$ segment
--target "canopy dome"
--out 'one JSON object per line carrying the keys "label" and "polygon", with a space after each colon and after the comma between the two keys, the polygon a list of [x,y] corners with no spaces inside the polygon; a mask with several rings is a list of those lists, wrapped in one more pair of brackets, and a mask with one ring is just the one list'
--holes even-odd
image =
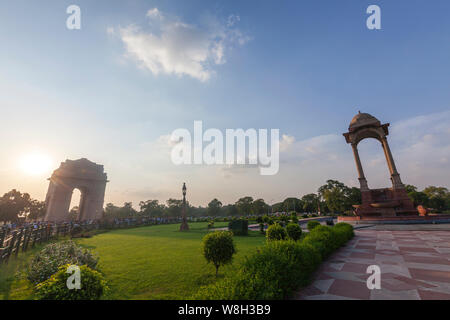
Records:
{"label": "canopy dome", "polygon": [[370,125],[380,125],[380,121],[378,119],[371,115],[367,113],[363,113],[359,112],[358,114],[354,116],[350,123],[349,128],[350,129],[356,129],[354,128]]}

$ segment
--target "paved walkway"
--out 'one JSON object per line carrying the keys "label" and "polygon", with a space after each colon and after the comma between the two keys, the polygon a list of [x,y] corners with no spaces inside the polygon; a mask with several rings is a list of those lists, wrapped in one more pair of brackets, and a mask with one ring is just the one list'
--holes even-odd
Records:
{"label": "paved walkway", "polygon": [[[355,230],[355,237],[344,247],[340,249],[323,264],[316,275],[314,282],[309,286],[301,290],[295,295],[294,299],[323,299],[327,300],[348,299],[363,299],[367,300],[388,299],[414,300],[441,299],[450,300],[450,231],[408,231],[378,230],[370,228],[366,229]],[[381,270],[381,289],[368,290],[366,281],[369,276],[366,272],[368,265],[378,265]]]}

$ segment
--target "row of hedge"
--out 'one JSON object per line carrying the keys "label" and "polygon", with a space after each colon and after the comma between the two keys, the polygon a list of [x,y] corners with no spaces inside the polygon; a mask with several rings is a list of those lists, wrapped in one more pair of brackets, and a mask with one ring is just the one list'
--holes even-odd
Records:
{"label": "row of hedge", "polygon": [[317,226],[301,241],[288,240],[268,241],[266,245],[260,248],[253,254],[247,258],[233,275],[220,280],[213,284],[201,288],[192,298],[197,299],[230,300],[242,299],[249,300],[282,299],[290,296],[297,289],[308,284],[313,273],[324,259],[354,236],[353,227],[345,223],[338,223],[334,227],[326,226]]}

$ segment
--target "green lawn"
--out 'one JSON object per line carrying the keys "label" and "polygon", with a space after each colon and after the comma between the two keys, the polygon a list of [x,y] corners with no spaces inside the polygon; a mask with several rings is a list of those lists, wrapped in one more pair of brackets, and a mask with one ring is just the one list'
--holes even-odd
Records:
{"label": "green lawn", "polygon": [[[111,231],[97,235],[91,238],[77,239],[78,243],[90,249],[100,257],[99,269],[106,275],[111,291],[105,298],[112,299],[187,299],[201,286],[215,281],[214,267],[206,262],[201,253],[201,239],[207,232],[207,223],[190,223],[190,231],[183,233],[178,231],[179,225],[165,225],[144,227]],[[0,266],[0,296],[4,299],[25,299],[30,297],[31,291],[23,277],[17,276],[16,271],[22,270],[33,254],[29,251],[18,259],[12,258],[7,270]],[[264,244],[265,238],[257,232],[252,232],[246,237],[234,237],[238,253],[236,255],[232,265],[227,266],[218,271],[221,276],[233,272],[239,262],[243,260],[244,256],[254,252],[255,248]],[[228,223],[216,223],[215,227],[224,227]]]}

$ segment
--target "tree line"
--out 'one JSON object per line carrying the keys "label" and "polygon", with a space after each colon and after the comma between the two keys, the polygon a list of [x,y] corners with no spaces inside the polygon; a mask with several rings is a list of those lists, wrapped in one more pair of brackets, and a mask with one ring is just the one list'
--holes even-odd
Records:
{"label": "tree line", "polygon": [[[361,194],[359,188],[349,187],[343,183],[336,180],[328,180],[325,184],[318,188],[317,193],[311,193],[298,197],[290,197],[280,202],[273,204],[266,203],[264,199],[247,196],[240,198],[234,203],[225,205],[218,199],[211,200],[206,207],[190,205],[187,201],[187,216],[238,216],[267,214],[281,212],[311,213],[316,212],[326,213],[351,214],[353,204],[361,204]],[[34,199],[27,193],[22,193],[14,188],[0,197],[0,222],[17,222],[42,218],[45,214],[45,202]],[[106,204],[104,211],[104,217],[123,218],[137,216],[164,217],[176,217],[182,215],[182,200],[170,198],[164,203],[154,200],[140,201],[138,211],[133,206],[131,202],[126,202],[121,206],[116,206],[111,203]],[[408,194],[415,206],[422,205],[436,212],[450,212],[450,193],[446,187],[429,186],[421,191],[414,185],[405,185]],[[76,220],[79,208],[75,207],[70,210],[71,219]]]}
{"label": "tree line", "polygon": [[[216,198],[210,201],[206,207],[198,206],[200,207],[191,206],[187,201],[187,215],[192,216],[238,216],[267,214],[279,212],[286,212],[309,213],[316,212],[327,213],[332,212],[339,213],[343,213],[352,209],[352,205],[360,203],[361,199],[361,194],[359,189],[354,187],[349,187],[339,181],[333,180],[328,180],[327,183],[319,188],[317,193],[306,194],[301,197],[290,197],[281,202],[270,205],[260,198],[256,199],[250,196],[246,196],[239,199],[233,204],[224,205],[221,201]],[[139,206],[139,211],[134,209],[131,202],[126,202],[121,208],[109,203],[105,206],[105,217],[126,217],[139,215],[159,217],[162,216],[180,216],[182,212],[182,200],[170,199],[165,203],[161,203],[157,200],[140,201]]]}

